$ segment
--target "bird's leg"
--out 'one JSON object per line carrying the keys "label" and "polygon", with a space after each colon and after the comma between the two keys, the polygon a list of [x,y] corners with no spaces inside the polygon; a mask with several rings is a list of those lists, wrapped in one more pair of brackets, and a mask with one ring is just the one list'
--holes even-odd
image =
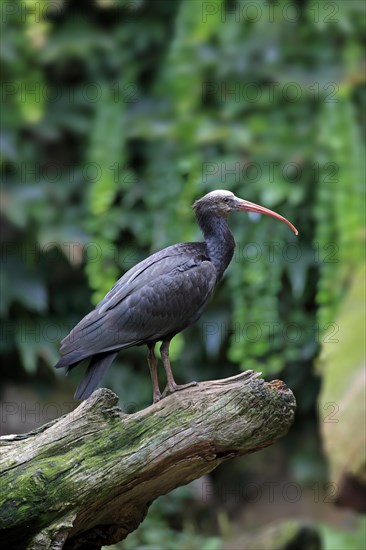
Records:
{"label": "bird's leg", "polygon": [[164,367],[166,372],[167,380],[167,384],[165,389],[162,395],[164,397],[169,393],[173,393],[173,392],[197,385],[197,382],[194,381],[186,384],[180,385],[176,384],[173,375],[170,363],[169,356],[169,350],[170,340],[164,340],[160,348],[160,352]]}
{"label": "bird's leg", "polygon": [[157,367],[157,359],[154,350],[155,346],[155,342],[154,344],[148,344],[148,354],[147,358],[151,376],[153,387],[153,402],[155,403],[162,399],[162,395],[160,391],[158,380]]}

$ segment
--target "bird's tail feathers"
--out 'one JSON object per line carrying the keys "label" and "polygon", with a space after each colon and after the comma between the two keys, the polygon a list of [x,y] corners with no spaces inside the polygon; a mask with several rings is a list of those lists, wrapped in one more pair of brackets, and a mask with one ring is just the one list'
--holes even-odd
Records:
{"label": "bird's tail feathers", "polygon": [[92,394],[117,355],[118,352],[112,351],[96,355],[92,358],[86,371],[84,377],[77,388],[74,397],[76,399],[85,400]]}
{"label": "bird's tail feathers", "polygon": [[67,373],[68,372],[79,363],[86,358],[87,358],[87,354],[79,352],[72,352],[68,354],[61,357],[55,366],[55,368],[59,368],[68,367]]}

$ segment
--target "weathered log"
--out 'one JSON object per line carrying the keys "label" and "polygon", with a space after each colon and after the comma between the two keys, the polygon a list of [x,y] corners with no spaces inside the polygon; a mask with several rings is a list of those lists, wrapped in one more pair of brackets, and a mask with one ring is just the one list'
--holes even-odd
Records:
{"label": "weathered log", "polygon": [[203,382],[194,387],[178,392],[139,412],[127,416],[116,405],[118,398],[111,390],[100,389],[72,412],[27,434],[1,437],[0,473],[1,485],[1,512],[0,517],[1,539],[4,545],[13,549],[99,549],[104,545],[120,541],[136,528],[146,515],[149,506],[154,499],[211,471],[225,460],[259,450],[286,434],[293,421],[295,408],[295,397],[282,381],[264,382],[256,372],[248,371],[237,376],[222,380]]}

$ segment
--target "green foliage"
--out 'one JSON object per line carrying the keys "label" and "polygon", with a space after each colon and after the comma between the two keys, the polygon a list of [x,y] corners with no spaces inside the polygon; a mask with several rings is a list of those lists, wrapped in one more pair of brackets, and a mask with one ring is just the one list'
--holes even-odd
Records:
{"label": "green foliage", "polygon": [[366,411],[364,365],[364,351],[358,342],[363,341],[366,330],[366,325],[364,311],[366,266],[364,265],[354,274],[353,283],[348,292],[336,319],[340,330],[336,336],[328,336],[319,359],[322,369],[323,381],[322,390],[319,396],[319,410],[331,412],[333,423],[322,422],[321,426],[324,451],[327,457],[332,478],[339,486],[346,475],[352,476],[362,484],[366,479],[366,436],[365,425]]}
{"label": "green foliage", "polygon": [[[316,3],[308,2],[301,18],[292,23],[283,15],[287,3],[280,2],[267,11],[262,1],[257,5],[263,16],[256,19],[254,12],[234,16],[223,2],[206,3],[186,1],[171,3],[94,2],[86,12],[72,3],[60,3],[60,9],[32,18],[33,3],[16,2],[19,9],[10,12],[3,54],[6,80],[3,160],[6,228],[2,315],[11,323],[39,323],[41,314],[59,324],[61,337],[68,325],[101,299],[120,274],[149,253],[173,242],[200,238],[190,206],[197,197],[214,188],[225,187],[242,196],[282,212],[299,227],[299,238],[275,220],[233,216],[232,223],[237,242],[235,258],[206,318],[216,324],[212,337],[205,338],[205,325],[189,335],[198,365],[211,357],[213,370],[223,363],[260,370],[267,375],[280,372],[290,366],[306,366],[317,356],[321,335],[329,328],[356,264],[362,254],[363,237],[362,186],[364,170],[362,148],[364,94],[358,74],[362,52],[360,45],[361,28],[357,3],[336,3],[338,18],[326,26],[327,12]],[[5,349],[22,350],[16,332],[6,338]],[[189,369],[190,353],[181,354],[183,370]],[[57,351],[57,341],[47,343]],[[350,39],[334,41],[346,34]]]}
{"label": "green foliage", "polygon": [[191,484],[187,486],[178,488],[169,494],[159,498],[151,506],[148,515],[139,529],[128,536],[126,540],[119,544],[114,548],[122,550],[136,550],[145,548],[152,548],[162,550],[219,550],[222,546],[222,542],[220,538],[216,536],[208,536],[196,530],[194,526],[193,516],[177,529],[170,528],[167,519],[172,518],[183,508],[191,506],[194,510],[194,491]]}
{"label": "green foliage", "polygon": [[[3,358],[36,381],[46,372],[57,382],[53,367],[63,335],[104,296],[120,274],[154,251],[178,241],[201,239],[190,207],[194,200],[214,188],[228,188],[242,197],[278,211],[298,226],[299,238],[276,220],[237,215],[230,221],[237,243],[234,259],[201,322],[178,337],[172,348],[178,381],[220,377],[253,367],[267,376],[281,374],[296,393],[300,415],[315,413],[317,384],[311,372],[321,344],[331,325],[358,264],[363,259],[364,219],[363,211],[365,102],[362,40],[364,33],[364,5],[359,1],[297,2],[301,15],[294,18],[286,0],[271,4],[262,0],[250,3],[225,1],[103,0],[52,2],[47,10],[39,10],[42,3],[16,0],[3,18],[3,94],[1,166],[3,172],[2,209],[2,297],[0,310],[5,329],[0,343]],[[150,402],[151,387],[143,349],[130,349],[108,375],[107,383],[119,393],[123,402],[139,407]],[[197,539],[190,547],[204,545]]]}
{"label": "green foliage", "polygon": [[363,550],[365,545],[366,531],[366,517],[359,517],[356,525],[352,529],[345,531],[324,525],[320,525],[320,528],[323,540],[324,550],[342,550],[346,549],[353,550]]}
{"label": "green foliage", "polygon": [[333,251],[332,260],[321,265],[317,296],[319,324],[325,328],[333,321],[345,289],[356,268],[361,263],[364,252],[364,237],[362,233],[364,226],[364,194],[365,156],[354,107],[350,101],[349,90],[344,90],[338,102],[324,104],[319,123],[319,147],[318,156],[320,165],[331,167],[331,175],[323,170],[320,176],[322,185],[318,187],[318,199],[315,206],[315,213],[317,220],[316,242],[323,249]]}

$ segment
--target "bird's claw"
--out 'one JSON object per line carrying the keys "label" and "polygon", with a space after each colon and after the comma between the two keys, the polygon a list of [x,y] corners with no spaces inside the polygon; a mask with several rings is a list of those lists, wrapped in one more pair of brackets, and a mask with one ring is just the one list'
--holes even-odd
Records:
{"label": "bird's claw", "polygon": [[159,402],[163,397],[163,396],[160,392],[153,395],[153,404],[155,404]]}

